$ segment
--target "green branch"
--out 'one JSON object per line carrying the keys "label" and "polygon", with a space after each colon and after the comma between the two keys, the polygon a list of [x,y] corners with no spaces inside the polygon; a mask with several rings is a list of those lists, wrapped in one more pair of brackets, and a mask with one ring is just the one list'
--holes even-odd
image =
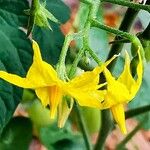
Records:
{"label": "green branch", "polygon": [[79,125],[82,132],[85,143],[87,150],[92,150],[92,146],[90,140],[90,138],[87,131],[84,119],[82,115],[82,113],[77,103],[75,103],[75,109],[77,116]]}
{"label": "green branch", "polygon": [[122,142],[118,144],[116,148],[116,150],[122,150],[126,147],[125,146],[131,139],[140,129],[141,128],[144,121],[140,123],[134,128],[134,130],[129,133],[123,141],[120,141]]}
{"label": "green branch", "polygon": [[141,107],[129,110],[125,112],[125,117],[126,119],[131,118],[136,116],[147,112],[150,111],[150,105],[146,105],[146,106]]}
{"label": "green branch", "polygon": [[121,5],[122,6],[126,6],[133,9],[137,10],[142,9],[147,11],[150,12],[150,6],[148,5],[136,4],[138,3],[131,2],[124,0],[101,0],[101,2],[109,2],[115,4]]}
{"label": "green branch", "polygon": [[122,38],[130,40],[131,42],[138,51],[139,47],[140,47],[141,52],[142,56],[144,56],[144,52],[143,47],[140,41],[137,37],[137,36],[131,34],[126,32],[121,31],[111,27],[105,25],[101,23],[95,19],[93,19],[91,20],[91,24],[94,28],[95,27],[108,31],[108,32],[116,34],[118,36],[122,37]]}
{"label": "green branch", "polygon": [[69,72],[68,77],[71,78],[73,77],[76,71],[77,66],[85,50],[83,49],[85,48],[81,48],[78,52],[77,55],[74,60]]}
{"label": "green branch", "polygon": [[100,130],[99,133],[98,137],[94,150],[103,150],[105,142],[106,139],[108,135],[112,129],[113,125],[112,127],[112,122],[110,112],[109,110],[102,110],[101,113],[101,117],[102,125]]}

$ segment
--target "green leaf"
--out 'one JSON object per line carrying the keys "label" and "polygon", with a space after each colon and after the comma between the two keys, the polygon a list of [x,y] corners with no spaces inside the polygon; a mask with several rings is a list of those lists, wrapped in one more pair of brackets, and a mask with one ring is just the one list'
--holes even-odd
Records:
{"label": "green leaf", "polygon": [[22,1],[18,0],[0,0],[0,23],[2,19],[8,24],[12,26],[25,26],[26,28],[28,20],[27,22],[28,17],[25,15],[24,10],[30,9],[29,8],[29,4],[27,0],[20,0]]}
{"label": "green leaf", "polygon": [[[0,56],[0,70],[5,70],[9,72],[18,74],[19,75],[25,75],[26,70],[28,69],[32,61],[31,53],[32,55],[31,45],[30,41],[26,39],[26,35],[23,31],[19,30],[17,26],[23,26],[27,24],[27,17],[24,15],[23,10],[28,8],[28,2],[25,0],[20,1],[12,0],[11,2],[8,0],[1,0],[0,3]],[[11,85],[8,83],[0,79],[0,132],[1,132],[3,128],[8,122],[15,110],[22,96],[22,91],[21,89]]]}
{"label": "green leaf", "polygon": [[59,61],[58,60],[63,43],[64,39],[64,37],[60,30],[60,28],[56,24],[54,25],[53,23],[52,29],[54,30],[52,31],[48,29],[37,27],[34,28],[33,33],[33,39],[37,41],[39,45],[41,50],[42,56],[43,59],[51,64],[55,64]]}
{"label": "green leaf", "polygon": [[[23,11],[29,7],[28,1],[24,0],[20,1],[16,0],[0,0],[0,70],[4,70],[9,72],[23,76],[25,76],[26,72],[31,64],[32,62],[32,53],[31,43],[29,39],[27,39],[26,34],[18,28],[20,27],[18,26],[26,26],[27,24],[27,15],[26,17]],[[7,124],[9,120],[12,116],[17,106],[21,99],[22,95],[22,89],[12,85],[0,79],[0,133],[5,125]]]}
{"label": "green leaf", "polygon": [[3,132],[0,138],[0,149],[3,150],[27,150],[32,139],[32,126],[31,121],[27,118],[19,117],[15,117],[17,118],[13,118],[8,124],[3,131]]}
{"label": "green leaf", "polygon": [[[145,67],[144,73],[142,86],[141,86],[140,90],[135,98],[129,103],[129,107],[130,109],[135,108],[136,108],[150,104],[149,96],[150,88],[150,80],[149,76],[150,72],[150,68],[149,66],[150,64],[147,64]],[[143,121],[143,119],[146,119],[146,121],[142,124],[145,129],[150,129],[150,112],[146,112],[148,113],[145,113],[136,117],[138,120]]]}
{"label": "green leaf", "polygon": [[67,124],[68,125],[63,128],[62,129],[58,128],[56,124],[52,126],[46,126],[48,127],[41,128],[40,135],[41,142],[50,150],[59,150],[57,149],[66,150],[81,150],[85,149],[84,142],[81,135],[77,134],[74,134],[71,130],[71,126]]}
{"label": "green leaf", "polygon": [[[32,54],[31,43],[30,41],[26,39],[26,36],[24,32],[8,25],[2,26],[4,25],[0,25],[0,70],[4,70],[9,72],[23,76],[25,76],[27,69],[28,69],[32,62]],[[11,117],[21,99],[22,95],[22,89],[12,85],[0,79],[0,132],[2,129],[7,123]]]}

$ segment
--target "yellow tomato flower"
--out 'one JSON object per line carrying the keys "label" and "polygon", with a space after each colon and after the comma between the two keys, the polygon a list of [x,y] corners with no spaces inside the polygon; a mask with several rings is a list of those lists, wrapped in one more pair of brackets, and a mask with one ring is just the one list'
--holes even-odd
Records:
{"label": "yellow tomato flower", "polygon": [[137,75],[136,79],[133,78],[130,69],[130,59],[128,53],[126,52],[125,62],[124,69],[120,76],[117,80],[111,75],[110,71],[106,68],[104,69],[104,73],[106,78],[107,84],[107,94],[105,95],[105,99],[101,104],[101,109],[105,109],[110,108],[112,112],[114,118],[116,122],[119,126],[121,130],[124,134],[126,133],[125,118],[124,109],[123,105],[127,103],[132,100],[138,91],[141,85],[142,81],[143,67],[140,51],[138,49],[139,64],[138,62],[137,69]]}
{"label": "yellow tomato flower", "polygon": [[98,86],[99,82],[99,73],[103,71],[104,67],[108,65],[116,56],[115,56],[100,67],[96,67],[93,71],[89,71],[85,72],[79,76],[75,77],[75,78],[68,82],[63,81],[59,79],[57,73],[51,65],[44,61],[42,59],[40,51],[38,44],[34,41],[33,42],[33,49],[34,51],[33,62],[27,73],[26,77],[21,77],[17,75],[8,73],[4,71],[0,71],[0,78],[1,78],[15,85],[20,87],[34,89],[38,98],[40,99],[43,106],[51,105],[50,106],[50,117],[54,119],[57,109],[59,103],[60,105],[63,96],[68,95],[76,99],[79,104],[79,105],[99,108],[100,104],[100,103],[104,98],[105,90],[98,90],[103,84]]}

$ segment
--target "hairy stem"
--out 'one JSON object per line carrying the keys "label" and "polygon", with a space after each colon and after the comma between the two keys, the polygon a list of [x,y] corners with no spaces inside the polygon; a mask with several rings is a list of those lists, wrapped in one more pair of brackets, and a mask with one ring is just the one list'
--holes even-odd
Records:
{"label": "hairy stem", "polygon": [[142,9],[147,11],[150,12],[150,6],[148,5],[136,4],[138,3],[131,2],[124,0],[100,0],[103,2],[109,2],[115,4],[121,5],[122,6],[126,6],[133,9],[138,10]]}

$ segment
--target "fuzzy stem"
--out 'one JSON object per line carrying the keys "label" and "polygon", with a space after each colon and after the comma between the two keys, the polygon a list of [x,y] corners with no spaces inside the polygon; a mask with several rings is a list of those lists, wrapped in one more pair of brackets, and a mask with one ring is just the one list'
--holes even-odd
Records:
{"label": "fuzzy stem", "polygon": [[84,48],[81,48],[77,54],[77,55],[74,60],[69,72],[68,77],[71,78],[73,77],[76,71],[76,68],[84,52]]}
{"label": "fuzzy stem", "polygon": [[101,0],[101,2],[109,2],[115,4],[121,5],[122,6],[126,6],[133,9],[137,10],[142,9],[147,11],[150,12],[150,6],[148,5],[136,4],[138,3],[131,2],[124,0]]}
{"label": "fuzzy stem", "polygon": [[62,49],[59,59],[57,66],[57,72],[60,79],[64,80],[66,72],[65,63],[65,61],[66,57],[70,42],[72,41],[72,36],[71,35],[67,35],[65,38],[65,39]]}
{"label": "fuzzy stem", "polygon": [[140,41],[137,37],[137,36],[131,34],[126,32],[121,31],[111,27],[105,25],[101,23],[95,19],[93,19],[92,18],[91,23],[93,27],[97,27],[107,31],[111,33],[113,33],[123,38],[130,40],[133,45],[134,45],[137,50],[139,49],[140,46],[141,53],[143,57],[144,53],[143,47]]}

